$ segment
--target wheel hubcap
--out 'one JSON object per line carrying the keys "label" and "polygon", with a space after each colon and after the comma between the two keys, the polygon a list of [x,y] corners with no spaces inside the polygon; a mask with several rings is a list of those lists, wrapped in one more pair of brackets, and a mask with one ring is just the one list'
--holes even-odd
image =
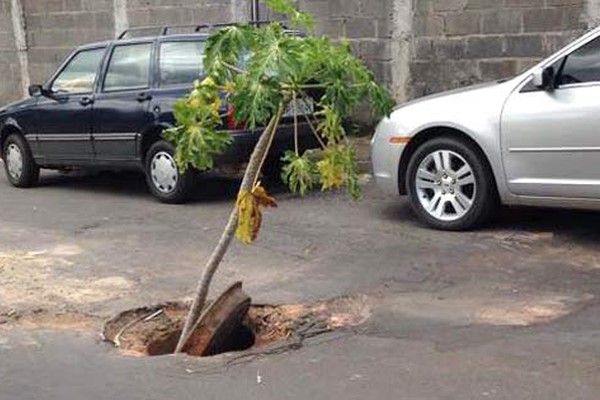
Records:
{"label": "wheel hubcap", "polygon": [[7,148],[5,159],[7,164],[8,172],[12,178],[17,179],[21,177],[23,170],[23,159],[21,151],[17,145],[11,142]]}
{"label": "wheel hubcap", "polygon": [[151,163],[151,176],[154,186],[161,192],[167,194],[173,192],[176,186],[178,179],[178,171],[174,160],[172,156],[165,152],[160,152],[155,154]]}
{"label": "wheel hubcap", "polygon": [[420,203],[427,213],[438,220],[447,221],[455,221],[465,216],[473,206],[476,194],[476,183],[472,168],[463,157],[453,151],[445,150],[437,150],[426,156],[418,167],[415,185]]}

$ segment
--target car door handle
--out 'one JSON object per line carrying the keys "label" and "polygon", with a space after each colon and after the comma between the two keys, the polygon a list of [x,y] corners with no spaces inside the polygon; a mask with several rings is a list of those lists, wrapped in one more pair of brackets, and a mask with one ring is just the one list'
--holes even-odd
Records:
{"label": "car door handle", "polygon": [[82,106],[86,106],[90,105],[94,103],[94,99],[93,98],[88,96],[85,96],[80,99],[80,103]]}
{"label": "car door handle", "polygon": [[152,99],[152,95],[149,93],[143,92],[138,95],[137,99],[139,102],[143,102],[148,101]]}

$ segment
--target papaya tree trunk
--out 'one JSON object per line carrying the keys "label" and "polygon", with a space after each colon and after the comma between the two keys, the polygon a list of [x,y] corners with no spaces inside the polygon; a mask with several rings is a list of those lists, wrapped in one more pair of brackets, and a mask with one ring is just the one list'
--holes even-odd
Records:
{"label": "papaya tree trunk", "polygon": [[[192,305],[187,316],[182,332],[175,350],[175,354],[181,352],[187,343],[200,317],[206,302],[212,280],[232,241],[238,224],[239,212],[236,204],[231,213],[227,224],[216,247],[213,251],[206,265],[196,290],[196,294]],[[283,114],[284,107],[282,103],[279,108],[277,114],[273,116],[269,123],[261,135],[254,149],[244,175],[240,188],[240,192],[252,190],[258,179],[263,164],[269,151],[279,123]]]}

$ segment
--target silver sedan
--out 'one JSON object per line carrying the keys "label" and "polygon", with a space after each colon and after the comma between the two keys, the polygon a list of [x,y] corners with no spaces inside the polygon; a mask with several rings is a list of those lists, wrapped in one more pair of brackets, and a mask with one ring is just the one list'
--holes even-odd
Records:
{"label": "silver sedan", "polygon": [[467,88],[423,98],[400,106],[378,125],[372,144],[372,159],[374,176],[380,188],[392,195],[408,195],[414,210],[421,220],[435,228],[450,230],[465,230],[482,223],[494,212],[498,204],[600,209],[600,27],[582,37],[526,72],[512,79]]}

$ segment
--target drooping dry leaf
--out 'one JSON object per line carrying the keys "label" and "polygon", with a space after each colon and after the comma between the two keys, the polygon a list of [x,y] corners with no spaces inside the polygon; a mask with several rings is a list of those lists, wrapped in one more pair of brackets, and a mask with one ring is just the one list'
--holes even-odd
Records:
{"label": "drooping dry leaf", "polygon": [[251,192],[247,190],[241,191],[238,197],[237,204],[239,212],[239,217],[238,226],[236,232],[236,237],[245,244],[251,244],[257,239],[262,223],[262,213],[264,207],[278,207],[274,198],[269,196],[264,188],[259,182]]}

